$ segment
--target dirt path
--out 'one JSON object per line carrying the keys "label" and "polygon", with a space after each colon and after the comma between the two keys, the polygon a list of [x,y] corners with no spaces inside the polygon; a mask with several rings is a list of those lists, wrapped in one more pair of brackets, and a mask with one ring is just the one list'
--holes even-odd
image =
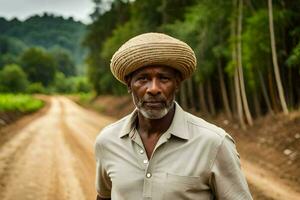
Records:
{"label": "dirt path", "polygon": [[299,200],[300,198],[300,193],[292,189],[283,183],[282,182],[279,177],[245,160],[241,160],[242,164],[243,170],[248,180],[249,184],[255,187],[254,191],[262,193],[260,198],[262,199],[285,200]]}
{"label": "dirt path", "polygon": [[95,199],[94,180],[95,174],[95,166],[93,154],[93,145],[96,136],[100,129],[113,120],[100,116],[90,111],[83,109],[64,97],[54,97],[50,99],[51,106],[43,116],[33,121],[24,127],[20,128],[14,127],[15,132],[9,134],[12,136],[0,147],[0,200],[25,200],[29,199],[36,200],[74,200]]}
{"label": "dirt path", "polygon": [[[10,125],[6,130],[10,130],[10,134],[5,134],[6,138],[4,142],[0,143],[0,200],[90,200],[95,199],[94,179],[95,175],[95,166],[93,152],[93,146],[96,136],[100,129],[115,119],[100,115],[82,108],[66,98],[62,97],[52,97],[50,100],[50,105],[43,115],[24,125],[18,123]],[[300,195],[283,184],[273,175],[244,160],[242,163],[248,179],[251,185],[262,194],[260,199],[289,200],[296,200]]]}

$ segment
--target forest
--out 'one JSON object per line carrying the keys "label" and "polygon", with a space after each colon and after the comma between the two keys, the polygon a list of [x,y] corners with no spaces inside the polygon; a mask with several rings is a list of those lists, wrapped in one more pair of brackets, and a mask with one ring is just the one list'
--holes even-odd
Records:
{"label": "forest", "polygon": [[0,92],[5,93],[9,92],[18,93],[42,93],[61,92],[66,93],[71,92],[90,91],[89,86],[85,77],[83,77],[84,73],[84,58],[86,51],[81,45],[85,33],[86,25],[80,22],[75,21],[71,17],[66,19],[60,16],[56,16],[45,12],[43,15],[35,15],[30,17],[24,21],[21,21],[16,18],[10,20],[0,17]]}
{"label": "forest", "polygon": [[126,95],[126,87],[113,78],[109,68],[110,60],[115,51],[125,42],[132,37],[145,32],[163,32],[182,40],[190,45],[194,49],[197,59],[197,69],[192,78],[182,83],[177,99],[184,108],[210,116],[214,116],[222,112],[230,119],[238,119],[241,126],[252,125],[255,118],[268,114],[282,113],[286,114],[293,110],[299,109],[300,101],[300,5],[297,1],[277,0],[270,1],[242,0],[221,1],[213,0],[137,0],[133,1],[125,0],[94,0],[94,9],[90,16],[92,20],[90,24],[86,25],[71,18],[65,18],[51,14],[35,15],[23,21],[16,19],[8,20],[0,17],[0,92],[27,93],[65,93],[88,92],[94,91],[97,96],[105,94],[116,95]]}
{"label": "forest", "polygon": [[136,35],[146,32],[163,32],[187,42],[194,49],[198,61],[196,72],[191,79],[184,82],[178,96],[178,100],[181,104],[185,108],[213,116],[220,112],[225,113],[228,118],[237,118],[242,127],[253,124],[253,119],[266,114],[282,113],[286,114],[295,109],[299,109],[300,96],[300,5],[298,1],[276,0],[261,1],[253,0],[234,0],[228,1],[206,0],[156,0],[148,1],[140,0],[130,1],[114,0],[108,1],[94,0],[95,6],[94,11],[91,15],[93,22],[87,26],[87,32],[83,44],[88,50],[86,61],[88,66],[87,75],[97,94],[113,94],[118,95],[126,93],[126,88],[115,80],[111,74],[109,66],[110,60],[114,52],[126,41]]}

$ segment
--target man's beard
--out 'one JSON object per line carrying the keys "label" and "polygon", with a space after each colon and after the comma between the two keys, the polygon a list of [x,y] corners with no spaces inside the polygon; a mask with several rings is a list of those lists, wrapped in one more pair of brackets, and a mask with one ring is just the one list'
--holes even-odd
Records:
{"label": "man's beard", "polygon": [[137,109],[145,118],[150,119],[160,119],[167,115],[174,105],[175,99],[175,94],[170,102],[166,102],[162,108],[160,109],[153,109],[147,108],[144,106],[144,102],[151,101],[160,101],[164,100],[162,98],[152,97],[146,94],[143,98],[144,99],[137,99],[135,95],[132,92],[132,96],[133,102]]}

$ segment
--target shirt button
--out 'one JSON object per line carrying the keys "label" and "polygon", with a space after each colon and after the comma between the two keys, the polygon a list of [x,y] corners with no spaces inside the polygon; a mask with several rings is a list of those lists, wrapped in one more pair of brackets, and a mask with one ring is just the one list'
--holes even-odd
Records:
{"label": "shirt button", "polygon": [[143,163],[146,164],[148,163],[148,160],[143,160]]}
{"label": "shirt button", "polygon": [[139,154],[143,154],[144,152],[144,150],[142,148],[139,152],[141,153]]}
{"label": "shirt button", "polygon": [[147,178],[151,178],[152,174],[148,172],[146,175]]}

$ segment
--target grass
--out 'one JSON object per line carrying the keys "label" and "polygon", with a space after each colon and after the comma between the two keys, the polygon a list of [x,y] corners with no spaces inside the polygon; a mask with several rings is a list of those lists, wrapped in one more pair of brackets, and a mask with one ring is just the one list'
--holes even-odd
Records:
{"label": "grass", "polygon": [[36,111],[44,106],[44,102],[41,100],[37,99],[30,95],[20,94],[0,94],[0,113],[5,112],[15,112],[28,113]]}

